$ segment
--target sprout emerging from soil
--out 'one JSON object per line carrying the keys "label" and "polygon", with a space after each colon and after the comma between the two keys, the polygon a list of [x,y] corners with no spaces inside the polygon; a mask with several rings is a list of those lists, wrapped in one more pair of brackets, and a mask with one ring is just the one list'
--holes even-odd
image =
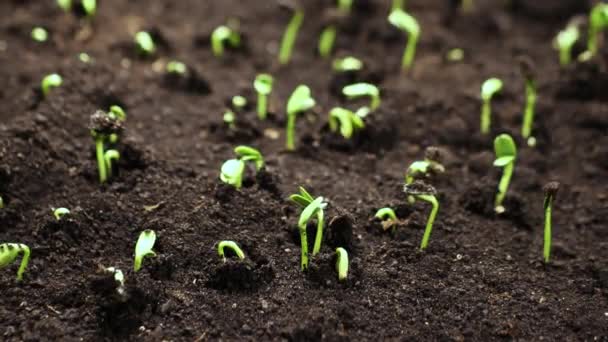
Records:
{"label": "sprout emerging from soil", "polygon": [[34,41],[39,42],[43,42],[47,41],[48,37],[48,33],[44,28],[40,27],[36,27],[32,29],[31,33],[31,37]]}
{"label": "sprout emerging from soil", "polygon": [[144,31],[136,32],[135,38],[135,42],[137,49],[141,55],[148,56],[152,55],[156,52],[156,47],[154,41],[152,37],[148,32]]}
{"label": "sprout emerging from soil", "polygon": [[291,19],[287,26],[282,38],[279,54],[279,64],[286,64],[289,62],[298,32],[302,24],[304,17],[304,12],[302,8],[294,0],[294,3],[289,3],[287,2],[281,5],[289,9],[293,14]]}
{"label": "sprout emerging from soil", "polygon": [[[91,121],[90,125],[91,133],[94,139],[96,147],[96,154],[99,173],[99,178],[101,183],[105,183],[108,178],[108,165],[106,159],[105,143],[111,139],[112,135],[116,135],[116,139],[122,128],[121,122],[116,114],[111,115],[99,110],[91,116]],[[110,154],[111,159],[115,157]]]}
{"label": "sprout emerging from soil", "polygon": [[[111,119],[114,119],[121,122],[126,120],[126,114],[125,112],[120,106],[116,105],[112,105],[109,110],[108,115]],[[109,135],[109,142],[113,144],[117,143],[119,138],[117,133],[113,133]]]}
{"label": "sprout emerging from soil", "polygon": [[108,150],[104,153],[104,158],[107,171],[107,177],[112,177],[113,169],[113,163],[118,161],[120,158],[120,154],[117,150],[112,149]]}
{"label": "sprout emerging from soil", "polygon": [[228,44],[230,47],[235,48],[239,47],[241,42],[241,38],[238,31],[226,25],[223,25],[218,27],[212,32],[211,37],[211,41],[212,51],[215,57],[221,58],[224,54],[224,44]]}
{"label": "sprout emerging from soil", "polygon": [[559,51],[559,62],[562,67],[570,64],[572,57],[572,49],[574,45],[580,37],[580,31],[578,25],[575,23],[570,23],[566,28],[558,33],[554,40],[553,44],[555,48]]}
{"label": "sprout emerging from soil", "polygon": [[349,259],[347,251],[343,248],[339,246],[336,250],[336,255],[337,259],[336,264],[336,270],[338,274],[338,280],[342,282],[347,280],[348,275],[349,263]]}
{"label": "sprout emerging from soil", "polygon": [[172,60],[167,63],[166,68],[166,72],[170,74],[173,74],[182,76],[186,74],[187,70],[187,68],[185,64],[179,61],[175,60]]}
{"label": "sprout emerging from soil", "polygon": [[240,95],[235,95],[237,96],[233,96],[231,100],[232,105],[237,111],[241,111],[246,107],[247,103],[247,99],[244,97]]}
{"label": "sprout emerging from soil", "polygon": [[257,171],[260,171],[264,166],[264,160],[262,154],[256,149],[246,146],[241,145],[236,147],[234,150],[239,159],[232,159],[228,160],[222,165],[221,170],[220,179],[227,184],[232,185],[238,189],[242,186],[242,180],[245,169],[245,162],[250,161],[254,163]]}
{"label": "sprout emerging from soil", "polygon": [[374,216],[382,221],[382,225],[384,230],[386,230],[395,225],[395,224],[398,220],[396,215],[393,209],[388,207],[387,207],[379,209]]}
{"label": "sprout emerging from soil", "polygon": [[84,12],[87,17],[92,17],[95,15],[97,6],[96,5],[96,0],[81,0],[81,5]]}
{"label": "sprout emerging from soil", "polygon": [[[337,27],[332,24],[325,28],[322,32],[319,40],[318,47],[319,53],[321,57],[326,58],[330,55],[334,45],[335,40],[337,33]],[[338,15],[346,16],[350,13],[352,6],[353,0],[338,0]]]}
{"label": "sprout emerging from soil", "polygon": [[318,220],[317,225],[317,231],[312,256],[316,255],[320,250],[321,243],[323,232],[323,225],[324,215],[323,211],[327,204],[324,201],[324,197],[318,197],[309,203],[301,213],[298,224],[301,240],[301,267],[304,272],[308,267],[308,250],[307,227],[307,223],[316,215]]}
{"label": "sprout emerging from soil", "polygon": [[41,90],[43,97],[47,97],[51,89],[54,88],[58,87],[62,85],[63,81],[62,77],[58,74],[54,73],[46,76],[45,76],[41,82]]}
{"label": "sprout emerging from soil", "polygon": [[333,70],[339,72],[358,71],[363,69],[363,62],[357,58],[350,56],[346,56],[348,57],[340,58],[334,60],[333,65]]}
{"label": "sprout emerging from soil", "polygon": [[[303,187],[299,187],[299,193],[290,195],[289,199],[297,204],[305,210],[307,208],[316,200],[321,199],[321,203],[318,207],[318,210],[316,211],[317,217],[317,229],[313,251],[313,256],[320,252],[321,245],[322,241],[324,222],[324,210],[327,205],[323,197],[318,197],[314,200],[312,195],[306,191]],[[302,219],[303,215],[299,218]],[[306,243],[306,248],[308,246]],[[303,232],[306,234],[306,231]]]}
{"label": "sprout emerging from soil", "polygon": [[13,263],[22,251],[23,255],[21,263],[17,273],[17,281],[21,281],[23,277],[23,274],[29,262],[30,255],[30,251],[29,247],[23,244],[11,243],[4,243],[0,245],[0,268],[3,268]]}
{"label": "sprout emerging from soil", "polygon": [[587,49],[591,58],[597,54],[599,47],[599,37],[602,30],[608,28],[608,3],[598,2],[592,9],[589,16],[589,27]]}
{"label": "sprout emerging from soil", "polygon": [[552,229],[551,225],[552,219],[552,211],[553,201],[555,200],[560,184],[559,182],[550,182],[545,185],[543,189],[545,193],[545,197],[543,205],[544,209],[544,245],[543,252],[544,262],[547,263],[550,261],[550,256],[552,236]]}
{"label": "sprout emerging from soil", "polygon": [[521,134],[526,139],[529,146],[534,146],[536,142],[535,138],[531,136],[537,98],[536,76],[534,71],[535,67],[531,59],[527,58],[520,58],[520,68],[525,80],[526,103],[525,105],[523,122]]}
{"label": "sprout emerging from soil", "polygon": [[339,107],[335,107],[330,111],[329,116],[329,126],[331,131],[335,133],[340,128],[340,133],[344,138],[349,139],[352,137],[353,133],[359,130],[364,128],[364,123],[362,119],[357,115],[353,112],[347,109]]}
{"label": "sprout emerging from soil", "polygon": [[135,247],[134,270],[136,273],[141,269],[142,263],[144,258],[150,256],[156,256],[156,253],[152,249],[154,246],[156,239],[156,233],[152,230],[144,230],[140,235]]}
{"label": "sprout emerging from soil", "polygon": [[119,296],[122,297],[126,294],[125,283],[125,278],[123,273],[120,269],[113,267],[107,267],[109,268],[104,268],[103,271],[109,273],[113,274],[114,279],[118,284],[116,291]]}
{"label": "sprout emerging from soil", "polygon": [[295,150],[295,127],[297,114],[305,112],[309,110],[315,106],[316,102],[311,96],[311,91],[309,87],[305,85],[299,85],[294,91],[290,97],[287,104],[287,116],[286,139],[286,147],[289,152]]}
{"label": "sprout emerging from soil", "polygon": [[503,174],[498,186],[498,192],[495,199],[495,211],[500,214],[504,212],[505,208],[501,205],[507,192],[514,168],[517,153],[517,149],[515,143],[510,135],[506,134],[501,134],[494,139],[494,147],[496,158],[493,164],[494,166],[503,168]]}
{"label": "sprout emerging from soil", "polygon": [[66,215],[68,215],[70,214],[70,210],[66,208],[61,207],[53,210],[53,214],[56,220],[59,221]]}
{"label": "sprout emerging from soil", "polygon": [[232,241],[224,240],[225,241],[221,241],[218,245],[218,254],[223,260],[223,262],[226,262],[225,252],[225,248],[227,248],[233,251],[237,256],[240,260],[244,260],[245,256],[243,252],[236,242]]}
{"label": "sprout emerging from soil", "polygon": [[67,12],[71,10],[72,6],[72,0],[56,0],[57,4],[63,11]]}
{"label": "sprout emerging from soil", "polygon": [[257,110],[258,116],[260,120],[265,120],[267,116],[268,108],[268,95],[272,92],[274,80],[272,76],[268,74],[258,74],[254,81],[254,88],[258,94],[257,103]]}
{"label": "sprout emerging from soil", "polygon": [[407,71],[411,66],[415,55],[417,42],[420,34],[420,27],[415,18],[404,11],[400,9],[394,9],[388,17],[390,23],[401,30],[408,32],[409,36],[402,59],[402,70]]}
{"label": "sprout emerging from soil", "polygon": [[436,197],[436,191],[431,185],[427,185],[420,181],[415,181],[415,182],[404,186],[404,192],[409,196],[413,196],[417,199],[431,203],[432,209],[429,215],[420,247],[420,250],[423,250],[427,248],[430,237],[432,230],[433,225],[439,208],[439,204]]}
{"label": "sprout emerging from soil", "polygon": [[463,60],[464,58],[464,50],[460,48],[456,48],[449,50],[446,56],[446,59],[451,62],[459,62]]}
{"label": "sprout emerging from soil", "polygon": [[482,106],[480,125],[482,134],[487,134],[490,132],[491,116],[491,100],[494,95],[502,90],[503,83],[500,79],[496,78],[490,78],[482,84],[481,90]]}
{"label": "sprout emerging from soil", "polygon": [[223,115],[223,122],[227,125],[229,129],[234,129],[235,127],[235,120],[236,118],[234,112],[230,110],[227,110]]}
{"label": "sprout emerging from soil", "polygon": [[424,160],[420,161],[416,161],[411,164],[408,169],[406,173],[405,180],[406,185],[412,183],[416,179],[424,177],[428,177],[433,174],[441,173],[445,172],[445,167],[441,163],[441,154],[438,148],[430,146],[425,150],[425,156]]}
{"label": "sprout emerging from soil", "polygon": [[356,83],[344,87],[341,92],[350,99],[354,99],[365,96],[369,96],[371,98],[370,109],[375,111],[380,105],[380,92],[377,86],[367,83]]}

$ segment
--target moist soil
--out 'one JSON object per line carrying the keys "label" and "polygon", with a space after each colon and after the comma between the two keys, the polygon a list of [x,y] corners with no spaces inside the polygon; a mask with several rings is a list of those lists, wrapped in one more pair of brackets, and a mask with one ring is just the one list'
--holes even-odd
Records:
{"label": "moist soil", "polygon": [[[512,1],[508,8],[499,1],[475,1],[476,9],[467,15],[450,7],[447,1],[408,1],[408,10],[419,19],[423,31],[412,71],[398,71],[406,36],[387,25],[388,1],[356,1],[353,19],[341,24],[335,56],[354,55],[365,61],[365,71],[348,76],[332,74],[330,60],[320,59],[314,49],[331,1],[306,1],[306,16],[289,66],[280,66],[275,55],[289,15],[272,1],[100,1],[97,15],[91,20],[61,12],[52,1],[9,0],[0,2],[0,193],[6,205],[0,212],[0,241],[26,243],[33,253],[22,283],[15,282],[17,263],[0,271],[0,336],[3,341],[80,340],[257,340],[540,340],[608,340],[608,103],[606,58],[561,69],[550,41],[571,17],[588,11],[588,1]],[[332,134],[326,126],[328,110],[339,105],[354,109],[365,102],[343,100],[336,89],[348,80],[369,80],[381,86],[382,106],[367,119],[368,127],[350,142]],[[427,251],[418,249],[430,206],[420,201],[410,205],[402,191],[405,170],[411,162],[422,159],[427,146],[440,148],[446,172],[427,181],[437,189],[440,208]],[[299,237],[296,228],[300,209],[286,198],[301,186],[329,201],[323,247],[306,274],[300,271]],[[127,111],[116,174],[108,184],[99,185],[89,116],[116,103]],[[502,132],[512,133],[520,148],[504,214],[494,215],[492,205],[501,170],[493,166],[492,137]],[[231,150],[240,143],[256,147],[266,156],[267,168],[258,176],[250,169],[240,191],[221,184],[218,177],[222,162],[235,156]],[[520,135],[525,86],[516,60],[524,54],[534,61],[540,95],[534,129],[536,148],[527,147]],[[284,150],[285,102],[294,88],[300,83],[310,85],[318,106],[298,119],[296,152]],[[211,30],[231,18],[238,18],[247,41],[243,49],[227,51],[224,59],[213,58],[208,41]],[[555,179],[562,184],[555,202],[553,252],[550,264],[542,263],[543,185]],[[503,93],[493,101],[492,135],[478,134],[480,84],[491,75],[504,79]],[[268,120],[256,120],[252,79],[262,71],[275,76]],[[132,272],[134,244],[144,228],[157,231],[156,257],[145,259],[141,272]],[[158,52],[147,59],[138,55],[131,41],[135,31],[149,29],[158,41]],[[238,114],[232,130],[221,121],[228,99],[241,93],[253,104]],[[242,263],[229,254],[225,264],[217,255],[216,245],[219,240],[236,240],[247,256]],[[337,282],[334,249],[343,246],[350,253],[351,269],[346,283]],[[385,230],[372,218],[377,208],[393,206],[400,220],[394,229]],[[65,83],[42,99],[38,86],[44,74],[61,73]],[[164,75],[164,64],[175,57],[192,70],[185,80]],[[117,282],[99,270],[110,265],[123,270],[126,280],[123,296],[116,293]],[[47,27],[51,38],[38,44],[28,37],[33,26]],[[463,48],[464,60],[450,63],[444,56],[452,48]],[[71,214],[57,222],[51,213],[57,207],[70,208]],[[77,59],[80,52],[88,53],[93,60],[86,64]]]}

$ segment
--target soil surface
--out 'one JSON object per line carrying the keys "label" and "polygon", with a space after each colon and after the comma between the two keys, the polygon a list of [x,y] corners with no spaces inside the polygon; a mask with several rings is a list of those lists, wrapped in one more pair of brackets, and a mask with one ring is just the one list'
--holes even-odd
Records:
{"label": "soil surface", "polygon": [[[0,2],[0,193],[6,205],[0,212],[0,242],[21,242],[31,247],[31,260],[22,282],[15,281],[18,262],[0,271],[0,339],[5,341],[146,340],[200,341],[205,340],[479,340],[608,340],[608,74],[606,57],[560,69],[551,40],[572,16],[588,13],[587,1],[513,1],[509,8],[500,1],[474,1],[476,8],[468,14],[450,8],[448,1],[407,1],[408,11],[418,18],[422,31],[413,70],[406,74],[398,70],[406,36],[387,24],[389,1],[356,0],[353,19],[343,23],[337,37],[335,56],[354,55],[365,61],[365,71],[346,77],[332,74],[330,60],[322,60],[314,50],[332,1],[306,1],[306,16],[289,66],[279,66],[276,56],[280,38],[291,15],[271,1],[100,1],[97,15],[91,20],[59,11],[54,1],[6,0]],[[367,118],[367,128],[350,142],[329,133],[326,114],[337,105],[355,109],[367,101],[346,101],[335,93],[348,78],[378,83],[382,94],[382,106]],[[430,206],[420,201],[410,205],[403,193],[404,172],[411,162],[422,159],[427,146],[439,147],[446,171],[427,181],[437,189],[440,208],[427,251],[418,250]],[[116,103],[128,112],[119,149],[122,156],[110,183],[99,185],[89,116]],[[301,272],[297,224],[300,208],[286,199],[300,187],[328,200],[326,229],[321,254],[313,258],[309,272]],[[506,212],[497,216],[491,207],[501,170],[492,166],[494,135],[511,132],[519,147],[514,176],[505,202]],[[256,177],[251,169],[239,191],[222,184],[218,176],[223,161],[234,157],[232,149],[240,143],[259,148],[267,160],[266,170]],[[538,142],[536,148],[527,147],[520,135],[525,85],[516,61],[523,54],[535,62],[539,96],[534,132]],[[310,86],[317,105],[312,113],[298,117],[296,152],[284,150],[285,103],[293,89],[300,83]],[[208,41],[211,30],[237,17],[247,45],[214,59]],[[553,258],[547,266],[542,261],[543,224],[543,186],[554,179],[562,183],[553,209]],[[493,101],[492,135],[479,135],[480,84],[491,75],[504,79],[504,92]],[[271,115],[263,123],[256,118],[252,80],[262,71],[275,75],[275,87],[270,101]],[[132,272],[134,244],[144,228],[157,231],[156,257],[145,259],[141,272]],[[150,30],[158,41],[158,52],[148,59],[137,55],[132,36],[141,29]],[[239,93],[254,104],[236,115],[236,126],[230,130],[221,120],[228,100]],[[352,259],[347,283],[339,283],[334,267],[336,247],[346,247]],[[220,240],[236,240],[247,256],[242,263],[229,254],[226,264],[217,256],[216,245]],[[386,231],[372,218],[377,208],[396,207],[400,222],[394,231]],[[164,65],[171,59],[182,60],[193,72],[185,81],[165,76]],[[63,76],[64,84],[42,99],[39,88],[41,78],[55,71]],[[113,265],[125,272],[125,295],[118,296],[114,280],[99,270]],[[36,43],[29,36],[35,25],[49,29],[49,41]],[[447,61],[445,54],[454,47],[465,50],[462,62]],[[57,222],[51,213],[56,207],[68,207],[72,213]],[[77,55],[88,52],[92,62],[83,64]]]}

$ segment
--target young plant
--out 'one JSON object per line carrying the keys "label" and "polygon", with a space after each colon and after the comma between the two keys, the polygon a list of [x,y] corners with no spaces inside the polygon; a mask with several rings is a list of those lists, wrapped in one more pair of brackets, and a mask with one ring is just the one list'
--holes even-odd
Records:
{"label": "young plant", "polygon": [[362,119],[357,115],[353,112],[347,109],[339,107],[335,107],[330,111],[329,116],[329,125],[331,132],[337,132],[338,128],[340,128],[340,132],[343,137],[347,139],[351,138],[354,132],[364,128],[364,123]]}
{"label": "young plant", "polygon": [[344,87],[342,90],[343,94],[350,99],[354,99],[365,96],[369,96],[371,99],[370,108],[372,111],[377,109],[380,105],[380,92],[377,86],[367,83],[356,83]]}
{"label": "young plant", "polygon": [[608,27],[608,3],[602,2],[598,2],[592,9],[589,16],[589,28],[588,35],[587,50],[592,58],[594,56],[597,54],[599,47],[599,41],[601,32]]}
{"label": "young plant", "polygon": [[315,106],[316,102],[311,96],[311,91],[309,87],[304,85],[299,85],[294,91],[290,97],[287,104],[287,116],[286,139],[286,147],[289,152],[295,150],[295,127],[297,114],[302,113],[309,110]]}
{"label": "young plant", "polygon": [[247,106],[247,99],[244,97],[240,95],[235,95],[237,96],[233,96],[231,100],[232,107],[236,110],[240,112],[241,111]]}
{"label": "young plant", "polygon": [[43,42],[47,41],[48,37],[48,33],[44,28],[40,27],[36,27],[32,29],[31,33],[31,37],[34,41],[39,42]]}
{"label": "young plant", "polygon": [[544,217],[544,243],[543,252],[544,262],[547,263],[550,261],[550,256],[552,236],[552,229],[551,225],[552,219],[552,207],[560,185],[559,182],[550,182],[545,185],[543,189],[545,193],[545,197],[543,205],[545,214]]}
{"label": "young plant", "polygon": [[287,26],[282,38],[279,54],[279,64],[286,64],[289,62],[298,32],[302,24],[304,17],[304,13],[303,9],[296,4],[295,6],[286,6],[293,12],[293,16]]}
{"label": "young plant", "polygon": [[502,204],[508,189],[513,172],[517,153],[517,149],[515,143],[510,135],[506,134],[501,134],[494,139],[494,147],[496,158],[493,164],[494,166],[503,168],[503,174],[498,186],[498,192],[495,199],[495,211],[500,214],[506,211]]}
{"label": "young plant", "polygon": [[149,56],[153,55],[156,51],[156,46],[152,37],[151,34],[145,31],[141,31],[136,33],[135,38],[135,42],[137,49],[140,54],[145,56]]}
{"label": "young plant", "polygon": [[[315,200],[303,187],[299,187],[299,193],[290,195],[289,199],[297,204],[301,207],[305,209],[309,207],[311,203],[316,200],[321,199],[321,203],[316,211],[317,219],[317,229],[314,246],[313,247],[313,256],[320,252],[321,245],[322,241],[324,224],[324,210],[327,205],[323,197],[317,197]],[[303,216],[299,217],[302,219]],[[308,246],[306,243],[306,248]]]}
{"label": "young plant", "polygon": [[56,0],[57,4],[63,11],[68,12],[72,9],[72,0]]}
{"label": "young plant", "polygon": [[23,277],[23,274],[29,262],[30,255],[30,251],[29,247],[23,244],[11,243],[4,243],[0,245],[0,268],[3,268],[13,263],[22,251],[23,255],[21,263],[17,273],[17,281],[21,281]]}
{"label": "young plant", "polygon": [[[111,118],[122,122],[126,120],[126,114],[125,112],[120,106],[116,105],[112,105],[109,110],[108,115]],[[114,133],[113,133],[109,135],[109,142],[115,145],[118,141],[118,134]]]}
{"label": "young plant", "polygon": [[388,207],[387,207],[379,209],[375,214],[375,217],[381,220],[382,222],[383,229],[386,230],[395,225],[395,224],[398,220],[394,210]]}
{"label": "young plant", "polygon": [[396,9],[391,12],[388,19],[391,24],[399,29],[407,32],[409,36],[402,59],[402,70],[406,71],[411,67],[416,51],[416,47],[420,33],[420,27],[415,18],[404,11],[400,9]]}
{"label": "young plant", "polygon": [[415,182],[404,186],[404,192],[409,196],[414,196],[416,199],[428,202],[432,205],[432,209],[429,215],[420,247],[420,250],[423,250],[427,248],[430,237],[432,230],[433,225],[439,208],[439,204],[436,197],[436,190],[431,186],[427,185],[420,181]]}
{"label": "young plant", "polygon": [[264,160],[262,154],[256,149],[246,146],[241,145],[236,147],[234,150],[239,159],[232,159],[228,160],[222,165],[221,170],[220,179],[225,183],[232,185],[238,189],[242,186],[242,180],[245,169],[245,162],[250,161],[254,163],[257,171],[260,171],[264,166]]}
{"label": "young plant", "polygon": [[272,91],[274,80],[272,76],[268,74],[258,74],[255,79],[253,84],[255,89],[258,94],[257,101],[257,110],[258,116],[260,120],[265,120],[267,115],[268,109],[268,96]]}
{"label": "young plant", "polygon": [[233,251],[237,256],[240,260],[244,260],[245,256],[243,252],[239,246],[233,241],[223,240],[225,241],[221,241],[218,245],[218,254],[223,260],[223,262],[226,262],[225,253],[224,251],[226,247],[227,248]]}
{"label": "young plant", "polygon": [[171,74],[183,76],[187,73],[187,68],[185,64],[176,60],[170,60],[166,65],[166,73]]}
{"label": "young plant", "polygon": [[233,29],[225,25],[223,25],[218,27],[212,32],[211,37],[211,41],[212,51],[215,57],[221,58],[224,54],[224,44],[228,44],[230,47],[235,48],[239,47],[241,40],[240,34],[237,30]]}
{"label": "young plant", "polygon": [[236,116],[232,110],[227,110],[223,115],[223,122],[227,125],[230,130],[233,130],[235,127]]}
{"label": "young plant", "polygon": [[464,50],[460,48],[455,48],[449,50],[446,56],[446,59],[451,62],[459,62],[463,60],[464,58]]}
{"label": "young plant", "polygon": [[104,154],[104,158],[107,172],[107,177],[112,177],[113,169],[113,162],[117,162],[120,158],[120,154],[117,150],[113,149],[109,149],[111,150],[107,150]]}
{"label": "young plant", "polygon": [[43,97],[47,97],[51,89],[54,88],[61,86],[63,81],[62,77],[58,74],[54,73],[46,76],[42,79],[41,84],[41,90]]}
{"label": "young plant", "polygon": [[301,268],[304,272],[308,267],[308,250],[307,227],[308,221],[312,219],[313,216],[317,215],[318,224],[316,237],[312,255],[316,255],[320,250],[321,241],[323,232],[323,210],[326,206],[323,197],[318,197],[308,204],[302,212],[299,219],[298,226],[301,239]]}
{"label": "young plant", "polygon": [[56,220],[59,221],[66,215],[68,215],[70,214],[70,210],[66,208],[61,207],[53,210],[53,214]]}
{"label": "young plant", "polygon": [[336,270],[338,274],[338,280],[342,282],[347,280],[348,275],[349,263],[349,259],[347,251],[343,248],[339,246],[336,250],[336,259],[337,257],[336,266]]}
{"label": "young plant", "polygon": [[142,263],[144,258],[150,256],[154,257],[156,254],[152,249],[154,246],[156,238],[156,233],[152,230],[144,230],[140,235],[136,244],[135,250],[134,267],[134,271],[137,272],[141,269]]}
{"label": "young plant", "polygon": [[559,51],[559,62],[562,67],[566,66],[571,63],[572,55],[572,49],[574,45],[578,40],[580,36],[580,31],[578,25],[575,23],[570,23],[565,29],[559,32],[555,38],[553,43],[554,47]]}
{"label": "young plant", "polygon": [[[318,46],[319,53],[321,57],[326,58],[331,54],[337,33],[337,28],[335,24],[331,24],[322,31],[319,41]],[[353,0],[338,0],[338,13],[343,16],[348,15],[351,11]]]}
{"label": "young plant", "polygon": [[117,294],[122,298],[127,299],[122,297],[124,297],[126,293],[125,282],[125,278],[123,272],[119,269],[115,267],[110,267],[106,268],[103,268],[103,271],[109,273],[113,275],[114,279],[118,285],[116,289]]}
{"label": "young plant", "polygon": [[[112,135],[116,135],[116,139],[122,129],[121,122],[117,116],[107,114],[99,110],[91,116],[91,123],[90,125],[91,133],[94,139],[96,148],[96,154],[99,173],[99,178],[101,183],[105,183],[108,178],[108,164],[106,158],[105,144],[111,140]],[[113,158],[112,153],[109,155],[111,160]]]}
{"label": "young plant", "polygon": [[363,62],[357,58],[350,56],[346,56],[348,57],[340,58],[334,60],[333,65],[333,70],[339,72],[358,71],[363,69]]}
{"label": "young plant", "polygon": [[527,58],[522,58],[520,61],[520,68],[525,80],[525,85],[526,103],[525,105],[523,122],[521,134],[526,139],[529,146],[534,146],[536,143],[536,139],[531,136],[537,98],[537,94],[536,79],[534,70],[535,68],[533,62]]}
{"label": "young plant", "polygon": [[491,100],[494,95],[502,90],[503,83],[500,79],[496,78],[490,78],[482,84],[481,90],[482,106],[480,125],[482,134],[487,134],[490,132],[491,116]]}
{"label": "young plant", "polygon": [[416,161],[411,164],[408,169],[406,173],[405,180],[405,184],[411,184],[416,179],[424,177],[428,177],[433,174],[442,173],[445,171],[445,168],[440,162],[441,157],[440,152],[436,147],[430,146],[425,151],[425,156],[424,160],[420,161]]}

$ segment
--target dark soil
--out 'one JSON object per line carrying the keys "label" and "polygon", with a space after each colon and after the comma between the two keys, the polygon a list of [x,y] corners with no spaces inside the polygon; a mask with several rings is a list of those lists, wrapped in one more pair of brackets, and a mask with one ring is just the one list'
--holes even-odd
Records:
{"label": "dark soil", "polygon": [[[8,0],[0,1],[0,194],[7,205],[0,212],[0,241],[26,243],[33,253],[22,283],[14,281],[18,264],[0,270],[0,339],[4,341],[149,340],[421,340],[608,340],[608,72],[605,58],[561,70],[550,41],[572,16],[587,13],[588,1],[512,1],[512,7],[504,8],[501,1],[479,1],[473,14],[453,13],[447,1],[408,1],[409,11],[421,21],[422,35],[413,70],[406,75],[398,71],[405,38],[386,23],[389,1],[362,1],[355,14],[360,23],[346,23],[337,40],[336,55],[354,54],[367,64],[366,72],[353,78],[379,82],[383,103],[360,135],[346,144],[326,129],[327,112],[335,105],[355,106],[337,95],[330,62],[319,58],[314,48],[330,1],[306,1],[307,12],[290,65],[279,67],[275,53],[289,16],[270,1],[100,1],[98,15],[90,22],[58,10],[54,1]],[[440,208],[428,250],[418,250],[430,206],[419,201],[411,206],[401,191],[405,170],[432,145],[442,150],[446,172],[431,180],[438,193]],[[320,256],[313,258],[309,273],[300,272],[300,248],[294,234],[300,209],[286,199],[301,186],[329,201],[326,236]],[[116,103],[127,111],[117,175],[105,186],[98,183],[89,116]],[[495,216],[491,205],[501,170],[493,167],[492,137],[500,132],[511,132],[520,147],[504,216]],[[240,93],[254,101],[252,82],[258,72],[269,72],[276,78],[268,121],[259,122],[253,107],[238,114],[235,130],[227,130],[222,121],[227,99]],[[260,177],[250,173],[239,192],[219,183],[219,168],[238,143],[259,148],[267,159],[267,170]],[[520,135],[525,85],[516,61],[523,54],[535,61],[540,95],[535,126],[537,148],[526,147]],[[313,113],[299,118],[297,152],[284,152],[285,101],[300,82],[309,85],[318,104]],[[231,17],[238,17],[247,39],[247,51],[228,51],[223,61],[213,57],[205,37]],[[543,185],[554,179],[563,184],[555,202],[553,259],[549,265],[542,264]],[[506,87],[494,102],[493,135],[478,135],[480,84],[490,76],[502,77]],[[151,228],[157,232],[156,258],[147,258],[140,273],[132,272],[133,249],[140,231]],[[140,58],[131,43],[134,32],[148,28],[164,42],[152,58]],[[245,251],[247,261],[222,263],[215,250],[218,240],[237,241]],[[352,259],[348,282],[336,281],[334,249],[345,246]],[[398,209],[397,229],[384,231],[372,218],[377,209],[388,205]],[[99,272],[100,266],[122,268],[126,278],[126,298],[117,298],[112,289],[117,283]],[[169,59],[179,59],[194,70],[186,80],[168,79],[162,70]],[[37,89],[44,74],[61,73],[65,83],[42,100]],[[34,26],[45,26],[51,34],[47,43],[34,43],[28,36]],[[463,62],[449,62],[443,57],[452,47],[465,49]],[[52,207],[68,207],[72,213],[59,223],[52,217]],[[79,52],[88,52],[94,63],[79,62]]]}

